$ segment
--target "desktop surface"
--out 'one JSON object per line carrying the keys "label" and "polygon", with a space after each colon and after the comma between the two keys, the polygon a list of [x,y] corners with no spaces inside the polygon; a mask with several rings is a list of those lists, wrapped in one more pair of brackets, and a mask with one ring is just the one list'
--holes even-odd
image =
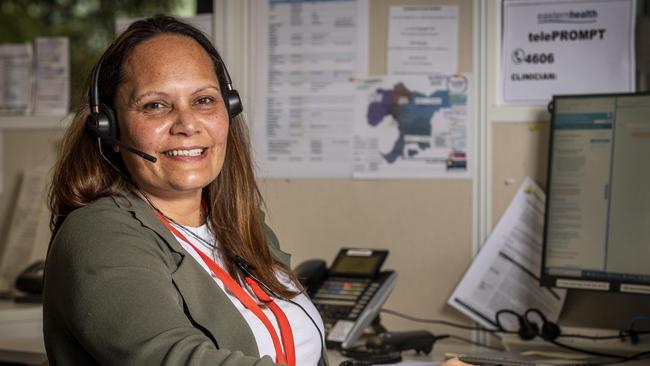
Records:
{"label": "desktop surface", "polygon": [[39,304],[19,304],[3,299],[0,303],[0,363],[8,362],[32,365],[39,365],[47,360],[43,338],[42,329],[42,306]]}
{"label": "desktop surface", "polygon": [[[577,353],[558,352],[552,353],[536,351],[534,346],[528,347],[527,351],[494,351],[481,347],[449,340],[451,341],[440,341],[435,344],[433,351],[429,355],[417,354],[413,351],[406,351],[402,353],[403,361],[399,364],[415,366],[430,366],[437,365],[450,358],[457,357],[466,362],[478,366],[491,366],[495,365],[512,366],[537,366],[560,365],[586,365],[605,360],[604,359]],[[344,361],[350,359],[343,356],[336,350],[328,350],[329,365],[338,366]],[[650,358],[616,363],[608,363],[608,365],[646,366],[650,365]]]}

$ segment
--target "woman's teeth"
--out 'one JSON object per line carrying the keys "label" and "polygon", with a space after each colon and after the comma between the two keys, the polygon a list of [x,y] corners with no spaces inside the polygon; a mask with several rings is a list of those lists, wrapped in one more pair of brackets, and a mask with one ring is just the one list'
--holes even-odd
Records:
{"label": "woman's teeth", "polygon": [[171,150],[166,152],[166,155],[171,156],[200,156],[203,151],[203,149],[192,149],[188,150]]}

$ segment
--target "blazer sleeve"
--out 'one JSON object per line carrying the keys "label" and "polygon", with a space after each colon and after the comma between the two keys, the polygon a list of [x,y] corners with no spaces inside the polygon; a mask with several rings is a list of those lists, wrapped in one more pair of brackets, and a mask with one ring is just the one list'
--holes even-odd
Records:
{"label": "blazer sleeve", "polygon": [[258,358],[244,355],[241,351],[221,349],[185,315],[182,299],[172,281],[172,275],[175,265],[173,256],[178,254],[161,247],[166,244],[152,231],[144,227],[122,210],[114,207],[95,211],[78,209],[68,217],[51,245],[46,267],[44,302],[44,329],[49,358],[54,354],[55,364],[73,364],[73,360],[88,359],[103,365],[185,365],[262,366],[275,365],[269,356]]}

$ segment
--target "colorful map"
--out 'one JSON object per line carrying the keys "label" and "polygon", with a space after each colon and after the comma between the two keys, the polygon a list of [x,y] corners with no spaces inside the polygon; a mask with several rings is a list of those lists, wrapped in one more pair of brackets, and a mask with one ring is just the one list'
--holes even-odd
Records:
{"label": "colorful map", "polygon": [[455,76],[449,77],[437,76],[433,77],[419,76],[412,79],[402,76],[400,81],[390,77],[366,79],[358,84],[361,98],[355,131],[356,137],[355,176],[380,177],[431,177],[445,175],[451,172],[467,172],[467,145],[469,130],[467,119],[467,78]]}

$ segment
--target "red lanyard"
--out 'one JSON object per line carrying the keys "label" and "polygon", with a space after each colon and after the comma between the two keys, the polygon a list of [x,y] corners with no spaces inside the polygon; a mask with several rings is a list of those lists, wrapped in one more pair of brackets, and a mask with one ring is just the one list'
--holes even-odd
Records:
{"label": "red lanyard", "polygon": [[291,327],[286,316],[279,306],[263,291],[255,280],[248,276],[245,279],[260,302],[268,306],[276,318],[279,326],[282,340],[282,347],[279,338],[272,324],[266,315],[252,297],[222,268],[213,260],[195,246],[163,216],[159,212],[155,211],[157,215],[166,227],[175,235],[191,246],[199,255],[215,276],[216,275],[237,299],[248,309],[257,316],[267,329],[272,339],[276,354],[276,363],[281,364],[286,364],[290,366],[295,366],[296,362],[295,357],[295,346]]}

